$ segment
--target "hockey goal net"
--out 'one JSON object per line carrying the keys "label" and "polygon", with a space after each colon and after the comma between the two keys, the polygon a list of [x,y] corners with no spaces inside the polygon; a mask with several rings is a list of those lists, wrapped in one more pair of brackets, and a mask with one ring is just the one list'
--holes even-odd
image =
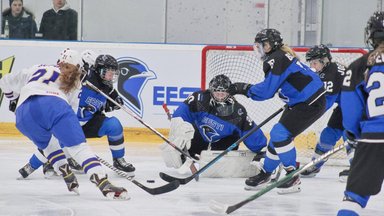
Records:
{"label": "hockey goal net", "polygon": [[[230,78],[232,82],[237,82],[258,83],[264,79],[264,73],[262,69],[262,61],[256,57],[251,46],[207,46],[203,49],[202,56],[202,64],[201,85],[202,89],[208,88],[209,81],[215,76],[221,74],[225,74]],[[321,131],[326,126],[333,109],[332,107],[315,123],[301,134],[295,138],[294,142],[297,149],[299,160],[303,162],[308,161],[312,156]],[[243,96],[237,94],[236,99],[245,106],[249,115],[256,123],[260,123],[285,104],[277,96],[267,101],[254,101]],[[356,59],[367,52],[363,49],[343,49],[331,48],[332,60],[347,66]],[[327,164],[336,165],[348,165],[346,153],[342,151],[333,156]],[[261,128],[269,138],[269,133],[273,125],[280,119],[280,114]],[[299,57],[302,62],[306,64],[305,59],[305,53],[309,48],[298,47],[293,49]],[[343,141],[340,139],[338,145]]]}

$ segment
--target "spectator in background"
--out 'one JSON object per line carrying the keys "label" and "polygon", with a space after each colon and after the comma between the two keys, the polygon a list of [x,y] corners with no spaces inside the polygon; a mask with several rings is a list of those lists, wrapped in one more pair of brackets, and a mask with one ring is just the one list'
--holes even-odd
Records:
{"label": "spectator in background", "polygon": [[78,15],[76,11],[70,8],[70,7],[66,0],[53,0],[53,8],[44,12],[41,22],[40,27],[40,31],[39,31],[42,35],[42,39],[53,40],[77,40],[77,35]]}
{"label": "spectator in background", "polygon": [[6,21],[8,21],[9,33],[9,38],[24,39],[29,39],[34,38],[37,31],[37,26],[34,17],[33,13],[26,9],[23,5],[23,0],[10,0],[10,7],[6,9],[2,12],[2,24],[1,33],[4,34],[4,29]]}

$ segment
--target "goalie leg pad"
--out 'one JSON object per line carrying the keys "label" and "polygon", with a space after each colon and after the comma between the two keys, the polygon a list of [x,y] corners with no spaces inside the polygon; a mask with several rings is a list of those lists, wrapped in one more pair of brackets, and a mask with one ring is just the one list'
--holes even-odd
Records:
{"label": "goalie leg pad", "polygon": [[162,155],[164,161],[167,167],[174,168],[179,168],[183,165],[182,164],[181,154],[171,146],[169,144],[165,143],[164,143],[158,148],[160,148]]}

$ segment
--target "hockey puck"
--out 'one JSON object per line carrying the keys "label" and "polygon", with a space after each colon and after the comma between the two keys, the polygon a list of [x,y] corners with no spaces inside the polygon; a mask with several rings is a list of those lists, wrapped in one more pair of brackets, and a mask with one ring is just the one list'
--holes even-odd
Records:
{"label": "hockey puck", "polygon": [[147,183],[155,183],[155,180],[147,180]]}

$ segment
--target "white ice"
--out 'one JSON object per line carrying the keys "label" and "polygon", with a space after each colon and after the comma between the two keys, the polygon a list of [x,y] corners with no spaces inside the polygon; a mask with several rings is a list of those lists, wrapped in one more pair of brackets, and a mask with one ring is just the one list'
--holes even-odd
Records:
{"label": "white ice", "polygon": [[[169,193],[154,196],[149,194],[129,181],[121,177],[106,168],[112,182],[117,185],[126,187],[131,197],[129,201],[116,201],[106,200],[98,190],[88,179],[86,175],[78,175],[80,195],[71,194],[67,190],[64,182],[61,178],[49,179],[44,178],[41,169],[37,170],[26,180],[16,180],[19,176],[18,171],[28,160],[34,149],[34,145],[25,140],[0,140],[0,216],[70,216],[74,215],[101,216],[129,215],[142,216],[203,216],[218,215],[209,208],[209,201],[214,200],[232,205],[243,200],[257,192],[253,191],[244,191],[244,178],[220,179],[201,178],[199,182],[193,181]],[[307,179],[302,179],[302,192],[288,195],[279,195],[273,190],[244,206],[230,215],[234,215],[303,216],[328,216],[335,215],[341,202],[346,184],[338,181],[338,172],[346,167],[325,166],[315,178]],[[126,158],[136,166],[136,180],[150,187],[155,187],[166,183],[159,178],[158,173],[161,171],[176,175],[177,173],[166,168],[162,161],[156,144],[149,145],[140,143],[126,143]],[[384,215],[384,192],[372,197],[362,215],[373,216],[379,216]],[[111,163],[111,158],[107,144],[92,143],[92,149],[100,156]],[[147,179],[154,179],[156,183],[146,183]]]}

